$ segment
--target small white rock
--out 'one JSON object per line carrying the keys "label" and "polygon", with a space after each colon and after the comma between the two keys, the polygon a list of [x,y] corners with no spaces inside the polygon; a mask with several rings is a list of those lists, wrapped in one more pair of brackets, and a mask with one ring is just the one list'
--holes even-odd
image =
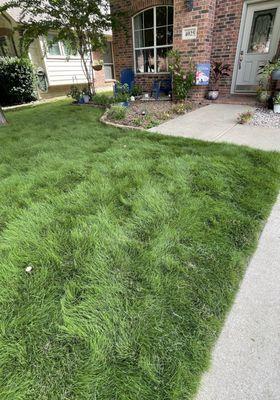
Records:
{"label": "small white rock", "polygon": [[29,266],[24,270],[28,273],[31,273],[33,268],[31,267],[33,266]]}

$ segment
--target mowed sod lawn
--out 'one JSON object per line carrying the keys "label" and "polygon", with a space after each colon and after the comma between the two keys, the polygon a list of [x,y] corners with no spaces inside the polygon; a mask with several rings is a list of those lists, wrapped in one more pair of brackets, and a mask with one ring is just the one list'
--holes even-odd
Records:
{"label": "mowed sod lawn", "polygon": [[[9,126],[0,128],[0,322],[0,400],[191,400],[198,387],[202,372],[209,366],[210,353],[241,281],[249,256],[253,253],[259,234],[276,198],[279,187],[280,160],[278,155],[224,144],[212,144],[106,127],[99,122],[100,111],[89,107],[74,107],[65,101],[8,113]],[[27,267],[32,267],[32,273],[25,272]]]}

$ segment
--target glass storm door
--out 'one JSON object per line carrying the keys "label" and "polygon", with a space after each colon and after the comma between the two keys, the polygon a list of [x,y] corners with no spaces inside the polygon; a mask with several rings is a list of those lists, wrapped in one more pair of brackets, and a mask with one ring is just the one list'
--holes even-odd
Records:
{"label": "glass storm door", "polygon": [[259,82],[259,67],[263,65],[274,57],[277,51],[280,37],[280,0],[273,1],[248,5],[247,13],[241,49],[239,56],[238,71],[237,75],[236,90],[246,92],[255,92]]}

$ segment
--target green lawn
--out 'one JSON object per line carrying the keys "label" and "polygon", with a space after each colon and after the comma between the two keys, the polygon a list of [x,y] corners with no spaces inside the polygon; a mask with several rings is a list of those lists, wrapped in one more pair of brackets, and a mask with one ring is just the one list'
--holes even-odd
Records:
{"label": "green lawn", "polygon": [[[279,190],[280,160],[278,155],[224,144],[210,144],[182,139],[116,129],[101,125],[98,120],[101,114],[96,109],[71,106],[64,101],[6,114],[10,125],[0,128],[0,303],[0,400],[190,400],[197,389],[202,372],[208,367],[211,349],[217,337],[243,275],[246,264],[256,245],[258,236]],[[30,275],[24,270],[29,266],[33,267]]]}

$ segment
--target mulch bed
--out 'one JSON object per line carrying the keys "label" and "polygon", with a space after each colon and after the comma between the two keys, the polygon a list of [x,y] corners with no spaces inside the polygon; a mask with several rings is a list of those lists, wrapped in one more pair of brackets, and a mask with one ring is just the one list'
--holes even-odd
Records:
{"label": "mulch bed", "polygon": [[[170,101],[136,101],[131,103],[127,109],[126,117],[120,121],[111,121],[113,122],[117,122],[123,125],[135,127],[141,127],[147,129],[154,127],[168,120],[176,117],[180,114],[177,109],[179,105]],[[186,103],[186,112],[192,111],[199,106],[194,103],[188,102],[190,103]]]}

